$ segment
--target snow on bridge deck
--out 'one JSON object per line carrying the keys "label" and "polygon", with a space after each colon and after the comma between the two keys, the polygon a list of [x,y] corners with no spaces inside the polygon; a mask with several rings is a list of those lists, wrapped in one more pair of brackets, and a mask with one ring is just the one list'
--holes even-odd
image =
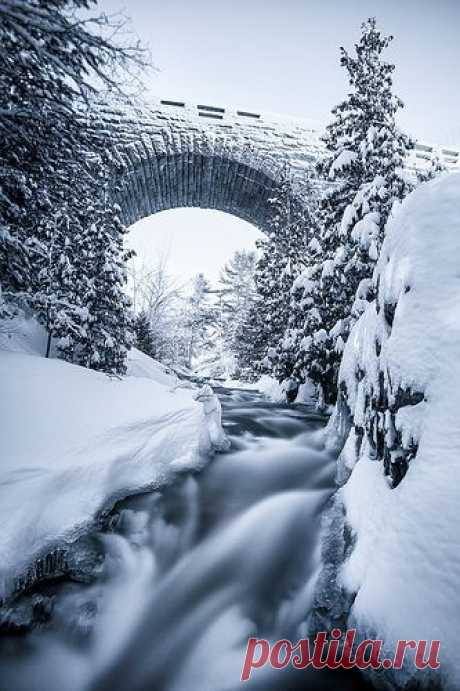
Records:
{"label": "snow on bridge deck", "polygon": [[[124,222],[129,225],[150,214],[177,207],[197,207],[221,210],[240,217],[263,229],[270,217],[270,200],[284,165],[288,164],[295,179],[304,178],[323,150],[320,125],[312,121],[286,116],[204,103],[192,104],[177,100],[161,99],[147,106],[120,107],[116,105],[105,105],[100,109],[104,126],[110,128],[115,140],[114,152],[121,166],[117,178],[119,189],[117,196]],[[450,168],[459,167],[458,149],[438,149],[419,142],[408,160],[408,169],[425,168],[436,154]]]}

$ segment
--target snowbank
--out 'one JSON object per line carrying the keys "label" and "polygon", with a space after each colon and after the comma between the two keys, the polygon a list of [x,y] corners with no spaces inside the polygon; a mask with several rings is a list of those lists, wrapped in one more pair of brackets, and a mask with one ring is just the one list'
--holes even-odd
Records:
{"label": "snowbank", "polygon": [[[347,622],[357,626],[363,634],[384,639],[386,650],[394,650],[398,639],[441,639],[441,668],[436,674],[448,689],[460,689],[460,666],[457,649],[458,622],[460,618],[460,546],[458,489],[460,485],[460,209],[460,174],[453,174],[422,185],[402,205],[391,220],[376,271],[377,300],[369,306],[352,331],[345,350],[340,372],[340,394],[337,412],[329,427],[350,430],[339,463],[339,476],[348,480],[338,493],[346,513],[346,522],[354,538],[352,551],[340,570],[340,584],[350,596],[356,595]],[[416,673],[409,655],[407,663],[397,682],[401,685]],[[430,679],[418,672],[419,680],[430,687]]]}
{"label": "snowbank", "polygon": [[173,387],[185,384],[180,381],[176,374],[170,370],[164,365],[135,348],[132,348],[128,354],[127,372],[128,376],[137,377],[142,377],[150,379],[165,386]]}
{"label": "snowbank", "polygon": [[0,321],[0,352],[12,352],[23,353],[32,355],[45,356],[47,345],[47,336],[45,331],[34,318],[16,317],[14,318]]}
{"label": "snowbank", "polygon": [[156,487],[172,479],[176,472],[201,466],[217,435],[216,420],[192,396],[192,392],[177,388],[175,378],[165,373],[157,363],[149,363],[138,353],[129,368],[139,374],[141,365],[146,376],[115,378],[55,359],[46,359],[32,353],[43,352],[44,335],[33,320],[13,324],[13,333],[2,335],[4,349],[0,351],[0,378],[2,389],[0,404],[0,595],[9,593],[15,579],[39,556],[59,543],[75,539],[93,520],[99,511],[118,498],[148,487]]}

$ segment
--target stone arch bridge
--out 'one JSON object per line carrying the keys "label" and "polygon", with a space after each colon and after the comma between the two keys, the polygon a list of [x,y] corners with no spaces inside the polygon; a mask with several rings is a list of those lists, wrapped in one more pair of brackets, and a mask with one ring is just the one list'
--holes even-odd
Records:
{"label": "stone arch bridge", "polygon": [[[104,105],[101,114],[105,125],[114,135],[114,156],[118,163],[116,176],[117,188],[116,198],[121,207],[123,223],[130,225],[144,217],[161,211],[179,207],[197,207],[224,211],[239,217],[263,230],[270,216],[269,200],[277,186],[281,170],[287,163],[294,179],[302,180],[321,153],[320,127],[308,121],[277,115],[205,104],[190,104],[180,101],[160,100],[151,105],[127,109]],[[407,167],[425,167],[434,153],[433,148],[419,143]],[[458,151],[447,151],[444,157],[448,165],[457,166],[459,159]]]}

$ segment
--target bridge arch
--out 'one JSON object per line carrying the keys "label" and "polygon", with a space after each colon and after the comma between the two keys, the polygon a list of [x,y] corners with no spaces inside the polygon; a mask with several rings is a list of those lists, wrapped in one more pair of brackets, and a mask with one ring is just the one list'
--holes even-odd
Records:
{"label": "bridge arch", "polygon": [[164,101],[154,106],[119,110],[106,107],[103,114],[105,123],[109,124],[114,136],[114,158],[116,162],[114,180],[114,195],[122,210],[122,219],[126,226],[158,212],[181,207],[193,207],[222,211],[239,217],[264,231],[272,211],[269,201],[277,187],[281,171],[287,163],[295,176],[302,176],[311,163],[315,161],[321,146],[317,132],[300,121],[286,121],[277,116],[265,116],[245,111],[233,111],[212,106],[187,106],[182,102]]}
{"label": "bridge arch", "polygon": [[120,177],[120,191],[117,198],[122,210],[123,220],[126,225],[131,225],[142,218],[169,209],[192,207],[222,211],[236,216],[263,230],[270,218],[271,208],[269,200],[273,195],[277,185],[275,177],[271,177],[254,161],[245,161],[230,155],[197,153],[192,151],[170,154],[161,154],[145,160],[130,168],[125,168]]}

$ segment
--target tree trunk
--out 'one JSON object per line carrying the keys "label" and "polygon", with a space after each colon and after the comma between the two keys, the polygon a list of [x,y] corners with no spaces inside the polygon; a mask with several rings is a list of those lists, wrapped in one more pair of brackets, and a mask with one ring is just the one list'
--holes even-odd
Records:
{"label": "tree trunk", "polygon": [[45,358],[49,358],[51,342],[51,333],[52,332],[48,331],[48,335],[46,352]]}

